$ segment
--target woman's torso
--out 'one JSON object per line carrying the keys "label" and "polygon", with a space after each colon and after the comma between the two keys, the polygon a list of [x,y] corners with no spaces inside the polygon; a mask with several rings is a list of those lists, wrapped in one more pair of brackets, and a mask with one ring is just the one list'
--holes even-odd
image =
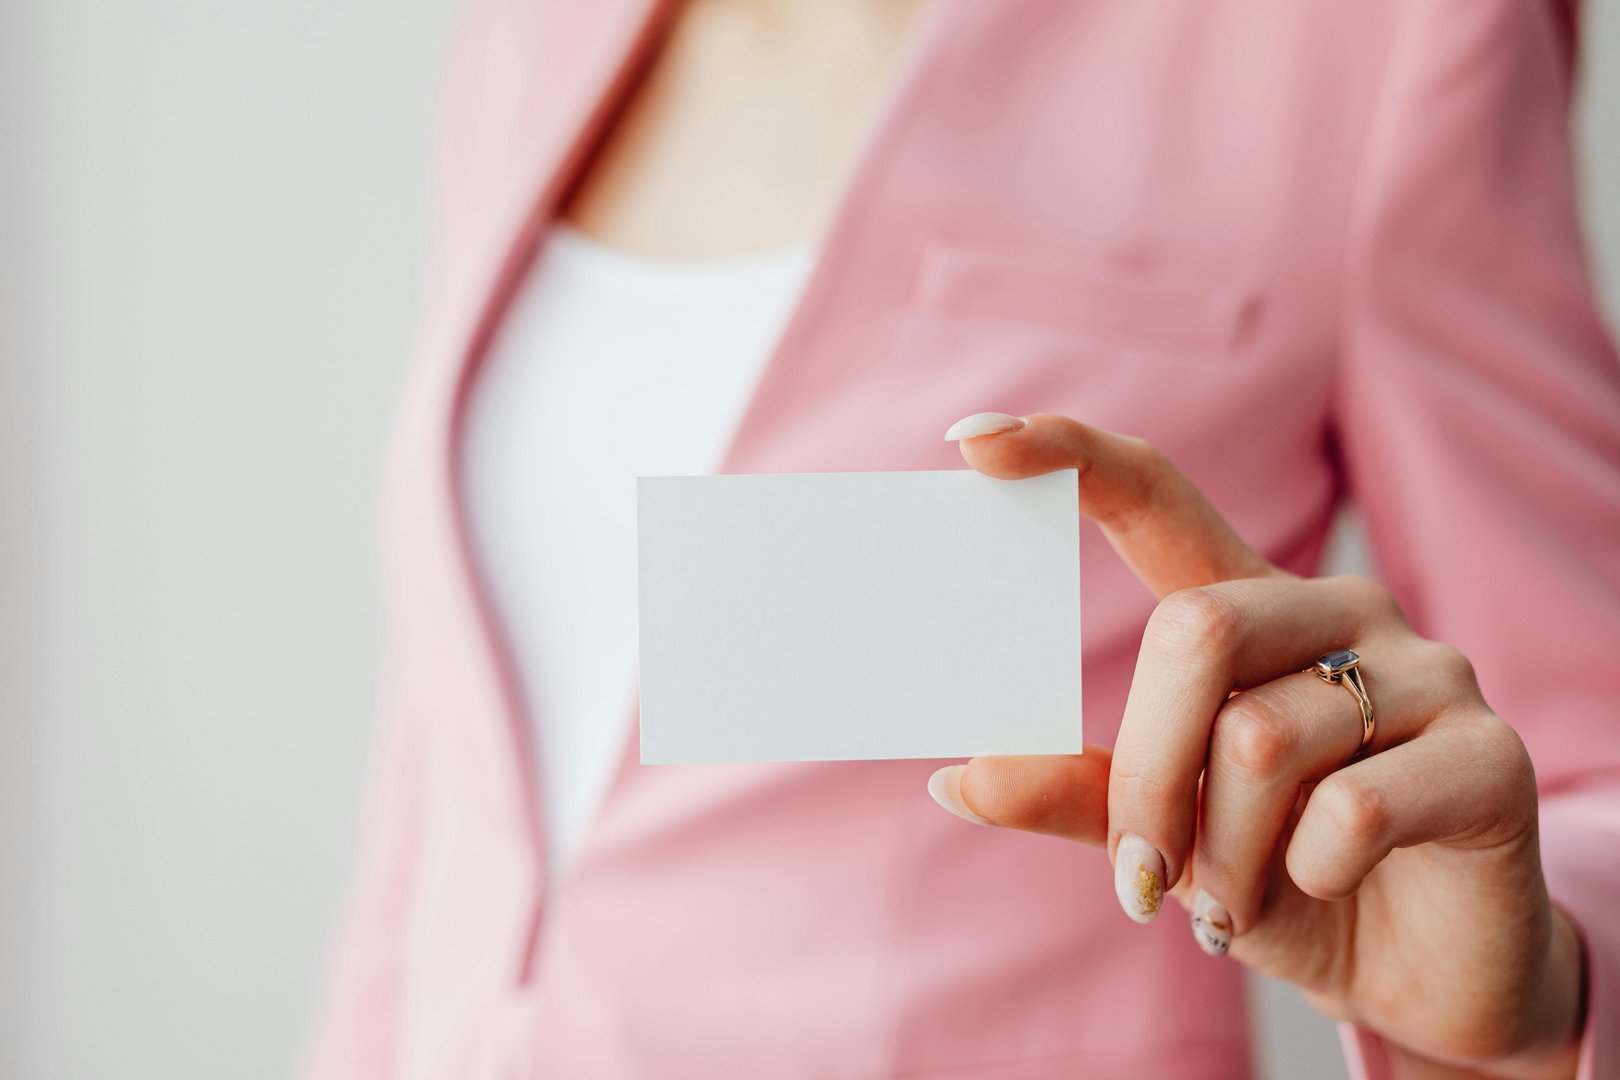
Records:
{"label": "woman's torso", "polygon": [[[453,77],[441,278],[395,456],[389,508],[396,609],[392,694],[403,749],[400,846],[373,876],[396,887],[402,1074],[750,1076],[1237,1076],[1249,1069],[1238,968],[1203,956],[1181,926],[1132,926],[1114,909],[1106,860],[1054,841],[973,828],[937,811],[923,791],[934,762],[640,768],[627,748],[570,878],[548,884],[515,668],[469,547],[455,470],[468,386],[593,141],[591,118],[626,88],[647,5],[616,0],[585,21],[564,4],[498,3],[471,25]],[[1255,546],[1283,565],[1307,570],[1318,557],[1340,488],[1329,435],[1343,235],[1390,34],[1388,6],[1110,3],[938,3],[921,20],[826,222],[818,259],[721,465],[735,472],[957,468],[939,433],[952,418],[981,409],[1063,412],[1160,442]],[[1110,740],[1151,600],[1089,529],[1082,539],[1087,740]]]}

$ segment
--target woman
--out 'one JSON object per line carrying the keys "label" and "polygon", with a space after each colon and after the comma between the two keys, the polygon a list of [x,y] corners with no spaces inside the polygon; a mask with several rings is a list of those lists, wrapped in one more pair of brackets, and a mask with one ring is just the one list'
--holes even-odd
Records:
{"label": "woman", "polygon": [[[505,0],[479,9],[453,62],[443,155],[445,208],[421,359],[394,452],[387,510],[394,603],[388,715],[366,857],[313,1076],[1240,1076],[1250,1072],[1240,966],[1289,978],[1344,1027],[1360,1075],[1620,1076],[1620,746],[1610,677],[1620,646],[1620,373],[1590,297],[1573,207],[1566,123],[1575,28],[1569,6],[1550,0],[994,3]],[[937,469],[960,464],[939,431],[951,428],[969,465],[1000,478],[1081,469],[1087,733],[1100,744],[1081,757],[642,769],[627,708],[633,652],[626,603],[625,508],[606,492],[631,472]],[[1386,582],[1310,579],[1342,497],[1361,508]]]}

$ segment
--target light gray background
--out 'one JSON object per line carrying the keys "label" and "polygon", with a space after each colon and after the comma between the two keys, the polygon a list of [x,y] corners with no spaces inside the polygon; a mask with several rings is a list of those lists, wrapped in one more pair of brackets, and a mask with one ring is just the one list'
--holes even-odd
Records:
{"label": "light gray background", "polygon": [[[0,707],[0,1075],[28,1080],[64,1077],[271,1078],[290,1072],[352,850],[358,784],[370,731],[380,619],[372,549],[378,457],[422,285],[427,123],[455,0],[4,0],[0,15]],[[1590,11],[1585,112],[1588,208],[1612,315],[1620,298],[1620,0],[1595,0]],[[1284,987],[1258,989],[1265,1060],[1271,1077],[1343,1076],[1330,1028]]]}

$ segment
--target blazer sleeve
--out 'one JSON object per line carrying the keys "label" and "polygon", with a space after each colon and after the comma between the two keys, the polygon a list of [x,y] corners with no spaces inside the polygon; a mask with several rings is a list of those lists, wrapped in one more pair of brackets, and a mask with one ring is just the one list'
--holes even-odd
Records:
{"label": "blazer sleeve", "polygon": [[[1380,572],[1422,634],[1459,646],[1473,661],[1488,702],[1521,733],[1535,763],[1540,791],[1541,856],[1551,896],[1583,936],[1587,985],[1582,1077],[1620,1077],[1620,608],[1620,366],[1593,299],[1576,204],[1569,123],[1575,49],[1572,5],[1544,0],[1414,0],[1400,4],[1375,115],[1369,121],[1348,227],[1336,432],[1350,495],[1364,515]],[[1344,1040],[1360,1076],[1388,1076],[1383,1046],[1369,1034],[1346,1028]]]}

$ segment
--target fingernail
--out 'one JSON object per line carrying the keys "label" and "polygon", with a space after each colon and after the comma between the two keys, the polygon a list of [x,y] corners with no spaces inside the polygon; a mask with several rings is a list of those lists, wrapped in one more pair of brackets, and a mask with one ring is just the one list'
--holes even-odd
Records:
{"label": "fingernail", "polygon": [[1200,947],[1208,954],[1214,956],[1226,955],[1230,947],[1232,934],[1232,920],[1228,910],[1201,888],[1196,893],[1191,914],[1191,926],[1193,934]]}
{"label": "fingernail", "polygon": [[1126,914],[1138,923],[1149,923],[1159,913],[1165,889],[1166,866],[1162,855],[1149,843],[1135,834],[1126,833],[1121,836],[1116,849],[1115,882],[1117,896]]}
{"label": "fingernail", "polygon": [[960,792],[960,782],[965,766],[958,764],[944,767],[933,773],[928,780],[927,787],[929,793],[939,805],[966,820],[983,825],[992,825],[992,822],[968,809],[962,800]]}
{"label": "fingernail", "polygon": [[946,441],[953,441],[1020,429],[1026,426],[1026,421],[1018,417],[998,412],[982,412],[965,417],[949,427],[944,437]]}

